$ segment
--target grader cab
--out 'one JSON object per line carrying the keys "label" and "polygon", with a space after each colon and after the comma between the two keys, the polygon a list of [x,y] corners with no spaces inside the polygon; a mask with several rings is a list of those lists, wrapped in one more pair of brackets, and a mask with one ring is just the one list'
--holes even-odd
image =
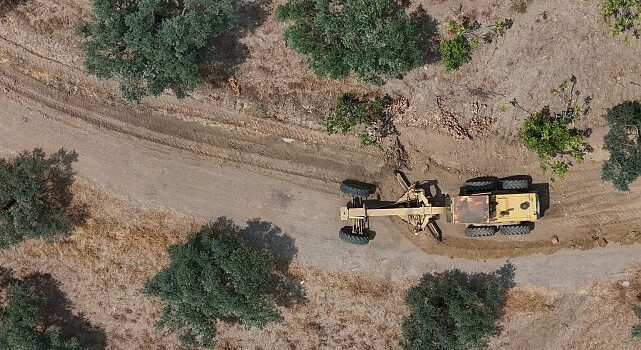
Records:
{"label": "grader cab", "polygon": [[493,236],[497,231],[509,235],[529,234],[540,215],[540,207],[537,192],[530,191],[531,181],[523,178],[485,179],[467,181],[460,190],[460,195],[452,197],[444,196],[439,202],[428,192],[422,182],[410,184],[402,173],[396,173],[399,182],[406,192],[395,201],[389,202],[368,199],[376,190],[375,186],[351,180],[342,181],[340,190],[350,196],[350,202],[339,210],[342,221],[351,221],[351,225],[342,227],[338,235],[342,240],[356,244],[367,244],[372,236],[368,219],[375,217],[396,216],[407,222],[416,234],[428,229],[436,240],[442,240],[442,233],[435,220],[445,217],[448,222],[467,225],[465,234],[470,237]]}

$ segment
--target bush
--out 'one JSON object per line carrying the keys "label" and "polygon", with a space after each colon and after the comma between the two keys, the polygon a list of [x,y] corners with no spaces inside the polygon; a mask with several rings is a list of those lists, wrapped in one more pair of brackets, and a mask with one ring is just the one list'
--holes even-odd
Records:
{"label": "bush", "polygon": [[[589,110],[590,97],[586,98],[583,107],[577,103],[579,92],[575,90],[576,79],[573,75],[570,80],[563,81],[557,89],[552,89],[552,93],[561,97],[562,101],[567,104],[565,110],[553,114],[547,106],[540,111],[532,114],[527,118],[518,136],[525,147],[536,153],[540,161],[541,168],[545,171],[549,168],[563,180],[573,160],[580,163],[584,160],[584,155],[590,148],[584,144],[584,132],[573,127],[579,120],[581,116]],[[516,102],[514,99],[511,103],[516,106]]]}
{"label": "bush", "polygon": [[446,70],[448,72],[456,69],[470,60],[471,56],[471,51],[475,43],[468,40],[469,30],[464,25],[460,25],[455,21],[450,21],[449,26],[449,31],[455,34],[454,38],[443,41],[439,46],[440,55]]}
{"label": "bush", "polygon": [[293,25],[285,30],[284,39],[287,45],[295,51],[306,56],[309,65],[315,73],[336,79],[346,77],[351,72],[363,82],[380,85],[387,79],[401,75],[423,64],[424,56],[421,50],[421,40],[418,26],[414,24],[395,0],[373,0],[369,1],[351,0],[292,0],[277,8],[276,16],[279,21],[292,21]]}
{"label": "bush", "polygon": [[74,172],[71,165],[77,158],[77,154],[73,152],[69,153],[62,149],[48,158],[41,149],[36,149],[29,153],[25,152],[12,160],[0,159],[0,248],[19,243],[24,239],[40,237],[48,241],[53,240],[57,236],[67,236],[71,230],[71,221],[67,211],[71,200],[70,186],[73,181]]}
{"label": "bush", "polygon": [[209,347],[214,345],[215,337],[215,322],[220,319],[235,320],[248,325],[261,328],[271,321],[280,321],[281,317],[267,291],[273,268],[267,256],[247,246],[237,235],[232,228],[213,224],[204,227],[198,232],[190,236],[186,243],[169,247],[170,264],[145,283],[144,293],[161,298],[165,305],[157,326],[166,326],[178,333],[178,338],[185,347]]}
{"label": "bush", "polygon": [[610,153],[610,157],[604,164],[602,170],[602,179],[613,183],[616,189],[622,191],[629,191],[629,185],[641,175],[641,152],[640,148],[641,142],[641,103],[637,102],[626,102],[610,109],[605,116],[610,126],[610,130],[604,138],[604,148]]}
{"label": "bush", "polygon": [[123,98],[134,102],[147,95],[158,95],[166,89],[171,89],[179,98],[191,91],[202,81],[202,73],[200,67],[212,58],[213,52],[208,40],[231,28],[234,20],[235,0],[201,0],[179,1],[146,0],[134,1],[108,0],[94,0],[94,16],[93,20],[80,26],[78,32],[86,38],[84,49],[86,54],[85,65],[88,72],[104,79],[115,77],[120,81],[120,91]]}
{"label": "bush", "polygon": [[42,301],[30,292],[27,287],[20,284],[15,284],[10,287],[10,292],[8,304],[0,313],[0,349],[8,349],[61,350],[79,350],[84,349],[75,338],[72,338],[64,340],[60,338],[59,330],[54,327],[50,327],[43,329],[41,321],[43,311]]}
{"label": "bush", "polygon": [[557,158],[558,156],[567,155],[579,162],[583,161],[583,153],[581,149],[583,142],[583,136],[579,134],[575,134],[567,127],[576,121],[576,116],[565,112],[553,115],[547,107],[527,118],[522,130],[518,135],[524,146],[537,154],[541,163],[541,167],[545,170],[550,167],[559,177],[563,178],[568,170],[570,165],[569,161]]}
{"label": "bush", "polygon": [[386,135],[377,135],[375,128],[379,121],[386,121],[386,113],[385,109],[389,106],[391,100],[387,97],[377,97],[372,100],[365,100],[357,98],[349,94],[345,94],[339,98],[332,114],[326,118],[325,123],[326,131],[330,134],[341,133],[345,135],[361,125],[364,130],[360,132],[359,136],[363,146],[372,145],[377,143],[377,137]]}
{"label": "bush", "polygon": [[[634,0],[606,0],[604,3],[604,18],[609,27],[611,33],[616,36],[624,33],[631,32],[637,39],[641,33],[641,2]],[[626,35],[626,40],[628,40],[628,36]]]}
{"label": "bush", "polygon": [[424,275],[420,284],[411,288],[407,293],[406,302],[410,309],[410,315],[404,319],[402,326],[404,338],[401,344],[403,349],[457,350],[478,349],[485,348],[489,337],[496,329],[496,321],[500,319],[506,291],[513,286],[514,267],[508,264],[492,274],[480,273],[468,274],[455,270],[433,275]]}

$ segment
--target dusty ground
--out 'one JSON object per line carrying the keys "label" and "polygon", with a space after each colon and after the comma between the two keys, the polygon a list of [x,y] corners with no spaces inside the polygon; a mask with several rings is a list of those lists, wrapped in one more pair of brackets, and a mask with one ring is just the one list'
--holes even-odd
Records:
{"label": "dusty ground", "polygon": [[[460,11],[448,1],[412,2],[409,12],[422,5],[435,20],[443,37],[447,20],[467,16],[487,25],[500,18],[513,18],[514,24],[503,37],[474,51],[472,62],[448,75],[436,61],[382,87],[379,92],[407,99],[410,107],[395,119],[410,158],[411,179],[437,179],[445,192],[456,193],[462,180],[482,174],[504,175],[531,174],[538,183],[550,183],[551,209],[532,235],[517,238],[498,236],[485,240],[466,240],[460,227],[447,228],[446,241],[438,246],[423,238],[407,237],[429,253],[463,257],[488,258],[552,252],[562,248],[586,249],[613,242],[628,243],[639,241],[639,185],[634,186],[630,194],[620,194],[600,182],[600,162],[607,156],[601,149],[601,140],[606,130],[602,115],[605,109],[619,102],[636,97],[640,89],[634,80],[639,70],[639,40],[627,45],[619,38],[611,38],[600,18],[599,1],[532,1],[524,14],[512,9],[512,1],[462,1]],[[312,77],[302,59],[286,48],[279,39],[283,25],[274,22],[271,13],[278,2],[242,2],[239,34],[221,39],[227,61],[237,63],[218,68],[212,76],[212,83],[223,71],[233,75],[233,84],[207,84],[182,101],[168,95],[148,100],[140,106],[123,105],[114,94],[114,83],[97,81],[83,74],[81,44],[73,33],[77,22],[90,16],[90,2],[31,0],[13,3],[0,21],[0,82],[11,99],[33,109],[42,106],[107,129],[232,162],[283,180],[298,176],[298,183],[334,194],[336,183],[348,177],[369,180],[380,184],[385,195],[393,192],[383,149],[359,147],[357,138],[324,135],[320,125],[334,97],[343,91],[374,92],[350,79],[336,82]],[[593,131],[588,141],[596,150],[583,165],[575,166],[566,181],[552,183],[549,176],[541,172],[534,157],[516,144],[513,136],[527,113],[508,104],[513,97],[527,110],[535,110],[547,104],[561,107],[549,91],[571,75],[577,76],[582,97],[592,96],[592,109],[581,125]],[[449,125],[465,131],[471,138],[454,133]],[[552,245],[551,236],[559,236],[560,244]],[[443,97],[441,111],[436,104],[437,96]],[[294,144],[283,143],[282,138],[294,138]]]}
{"label": "dusty ground", "polygon": [[[86,223],[77,229],[73,235],[49,245],[37,240],[27,241],[0,254],[0,266],[13,270],[14,277],[22,278],[37,275],[56,287],[52,289],[65,303],[50,316],[62,327],[63,333],[78,335],[83,343],[95,349],[178,349],[174,336],[152,327],[160,308],[159,303],[141,293],[140,285],[167,263],[165,250],[168,245],[183,240],[188,233],[199,227],[202,221],[170,211],[142,210],[123,198],[91,187],[83,180],[74,186],[75,202],[88,205],[90,215]],[[401,336],[400,323],[408,311],[403,302],[406,289],[418,279],[410,278],[403,282],[383,281],[356,274],[331,273],[294,264],[289,269],[301,282],[307,300],[283,311],[283,324],[269,326],[262,330],[248,329],[238,325],[219,324],[218,349],[396,349]],[[500,335],[492,340],[490,349],[637,349],[640,343],[629,338],[629,329],[636,321],[631,309],[641,291],[641,275],[630,270],[615,281],[595,281],[571,293],[530,285],[520,286],[509,292]]]}
{"label": "dusty ground", "polygon": [[[0,3],[0,150],[3,156],[38,145],[50,150],[63,146],[80,152],[79,172],[82,178],[127,197],[144,206],[169,208],[199,219],[162,212],[143,212],[104,193],[88,190],[86,200],[95,201],[94,218],[72,238],[48,247],[34,240],[2,254],[0,261],[21,277],[36,271],[51,272],[74,305],[74,312],[84,312],[92,324],[103,327],[111,348],[175,347],[174,339],[150,329],[157,306],[133,288],[164,263],[164,247],[182,236],[199,221],[226,214],[242,222],[255,216],[274,222],[294,237],[299,248],[300,273],[310,284],[328,286],[328,290],[310,290],[310,304],[287,313],[285,324],[260,332],[228,328],[220,334],[226,347],[252,348],[260,345],[337,348],[341,344],[363,344],[375,348],[393,347],[399,337],[398,322],[405,310],[397,308],[407,284],[426,272],[457,267],[470,271],[494,269],[512,256],[520,289],[504,322],[504,333],[492,343],[496,349],[622,349],[635,347],[626,334],[633,320],[630,306],[639,288],[636,281],[627,289],[605,279],[583,289],[588,282],[598,278],[634,280],[624,271],[639,263],[641,233],[641,184],[634,184],[630,193],[619,193],[600,181],[600,164],[607,155],[600,148],[606,127],[601,115],[609,106],[638,97],[640,40],[624,45],[622,38],[610,38],[600,17],[600,1],[532,1],[524,14],[512,9],[510,0],[411,1],[410,11],[421,4],[436,21],[441,37],[448,19],[468,15],[485,25],[510,16],[515,24],[503,37],[474,51],[472,61],[453,74],[446,74],[436,61],[378,89],[363,86],[351,79],[335,82],[312,76],[301,58],[287,49],[280,40],[283,25],[274,22],[271,14],[279,2],[246,1],[241,8],[240,34],[221,39],[228,65],[214,69],[208,83],[182,101],[167,94],[135,106],[119,102],[113,82],[100,82],[83,74],[81,44],[73,33],[78,21],[90,17],[91,3],[85,0],[25,0]],[[361,148],[356,137],[326,136],[322,130],[322,121],[337,94],[347,92],[384,93],[407,99],[409,108],[394,118],[410,160],[410,179],[435,179],[444,192],[452,194],[465,179],[484,174],[498,175],[531,174],[537,183],[548,184],[552,206],[531,236],[465,239],[461,227],[443,225],[446,241],[440,244],[408,233],[402,225],[382,219],[372,223],[378,237],[365,248],[346,247],[337,241],[337,208],[341,203],[336,184],[347,177],[376,182],[385,196],[397,194],[384,148]],[[516,143],[514,135],[527,113],[508,104],[514,98],[530,112],[547,105],[561,107],[549,90],[574,74],[583,97],[592,96],[592,108],[580,126],[593,129],[588,141],[595,149],[584,164],[573,167],[566,181],[553,181],[539,170],[536,159]],[[367,335],[344,327],[344,321],[381,331]],[[361,273],[367,276],[337,276],[326,271]],[[353,289],[354,285],[374,286],[371,290]],[[379,301],[380,290],[392,296]],[[356,295],[377,304],[364,304]],[[435,103],[443,96],[442,111]],[[373,277],[392,281],[383,284]]]}

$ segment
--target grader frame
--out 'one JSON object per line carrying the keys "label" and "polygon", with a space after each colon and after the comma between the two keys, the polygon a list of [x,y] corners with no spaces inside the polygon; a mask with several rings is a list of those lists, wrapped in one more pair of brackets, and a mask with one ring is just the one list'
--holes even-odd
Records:
{"label": "grader frame", "polygon": [[[340,216],[342,221],[351,221],[353,225],[343,227],[339,233],[341,239],[358,244],[367,244],[371,232],[369,228],[369,219],[373,217],[384,217],[397,216],[409,224],[415,234],[428,229],[436,240],[442,240],[442,233],[435,221],[444,215],[448,222],[467,224],[466,236],[490,236],[500,229],[505,234],[522,234],[529,233],[533,223],[539,216],[539,205],[536,193],[528,192],[529,180],[503,180],[499,182],[485,181],[467,182],[461,190],[461,196],[445,197],[440,206],[434,205],[435,201],[431,194],[427,194],[422,182],[411,184],[402,173],[396,171],[396,178],[405,191],[397,200],[392,202],[368,201],[361,194],[373,192],[364,190],[355,192],[345,191],[351,193],[351,199],[347,206],[340,208]],[[501,183],[503,188],[492,187],[494,183]],[[470,185],[475,185],[475,192],[470,189]]]}

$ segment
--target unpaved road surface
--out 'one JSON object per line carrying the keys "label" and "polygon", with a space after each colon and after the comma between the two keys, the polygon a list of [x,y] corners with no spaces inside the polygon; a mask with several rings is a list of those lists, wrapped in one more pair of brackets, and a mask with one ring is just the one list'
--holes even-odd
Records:
{"label": "unpaved road surface", "polygon": [[[226,215],[240,222],[257,217],[273,222],[293,237],[299,250],[298,258],[301,263],[326,269],[359,272],[396,280],[415,277],[427,272],[458,267],[465,270],[489,270],[503,264],[505,259],[480,261],[427,254],[398,233],[398,229],[387,220],[376,221],[376,238],[366,247],[356,247],[344,244],[337,237],[337,230],[340,225],[337,210],[342,201],[339,195],[313,189],[313,179],[306,185],[295,184],[299,181],[293,174],[291,180],[252,172],[215,157],[203,156],[102,128],[26,99],[8,93],[0,97],[0,151],[4,157],[28,148],[43,147],[49,151],[61,147],[75,150],[81,155],[77,167],[80,176],[148,206],[169,208],[205,219]],[[595,278],[613,276],[638,263],[641,252],[641,245],[618,246],[611,244],[606,247],[583,251],[575,250],[562,251],[553,255],[533,255],[510,259],[517,266],[517,283],[528,283],[561,289],[573,289]]]}

